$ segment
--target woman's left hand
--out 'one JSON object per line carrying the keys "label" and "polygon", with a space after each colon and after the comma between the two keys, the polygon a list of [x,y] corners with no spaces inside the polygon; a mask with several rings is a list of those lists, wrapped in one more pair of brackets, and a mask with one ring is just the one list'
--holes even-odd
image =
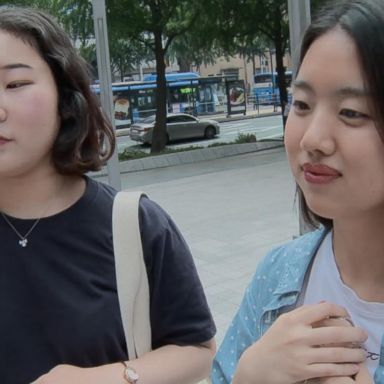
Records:
{"label": "woman's left hand", "polygon": [[106,383],[127,384],[123,377],[123,373],[124,369],[122,364],[117,363],[115,364],[110,364],[93,368],[82,368],[70,365],[59,365],[53,368],[52,370],[36,379],[32,384],[104,384]]}

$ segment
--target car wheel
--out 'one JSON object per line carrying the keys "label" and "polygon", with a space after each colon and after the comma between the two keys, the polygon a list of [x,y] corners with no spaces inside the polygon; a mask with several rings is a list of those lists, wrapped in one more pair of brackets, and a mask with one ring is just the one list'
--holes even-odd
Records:
{"label": "car wheel", "polygon": [[215,137],[216,133],[216,131],[214,127],[213,126],[209,126],[205,129],[204,136],[207,139],[213,139]]}

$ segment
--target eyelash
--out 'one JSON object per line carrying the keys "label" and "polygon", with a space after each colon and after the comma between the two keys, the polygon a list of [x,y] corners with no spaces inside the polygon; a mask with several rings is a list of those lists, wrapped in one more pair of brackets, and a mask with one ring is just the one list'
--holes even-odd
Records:
{"label": "eyelash", "polygon": [[355,119],[368,118],[369,116],[365,114],[351,109],[345,108],[340,111],[340,115],[341,115],[346,118],[351,119]]}
{"label": "eyelash", "polygon": [[[344,108],[340,110],[339,115],[349,120],[351,120],[369,118],[369,116],[368,115],[358,111],[352,109]],[[306,103],[300,100],[296,100],[292,103],[296,111],[296,113],[301,114],[299,113],[304,113],[310,109],[309,105]]]}
{"label": "eyelash", "polygon": [[299,100],[294,100],[293,103],[293,107],[295,108],[296,112],[300,113],[304,112],[309,109],[309,105],[304,102]]}
{"label": "eyelash", "polygon": [[24,81],[17,81],[15,82],[9,83],[7,86],[8,89],[16,89],[24,86],[30,84],[30,82]]}

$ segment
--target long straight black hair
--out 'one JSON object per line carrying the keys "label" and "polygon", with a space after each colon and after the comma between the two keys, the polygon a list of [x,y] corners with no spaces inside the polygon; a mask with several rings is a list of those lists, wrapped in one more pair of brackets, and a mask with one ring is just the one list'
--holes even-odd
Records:
{"label": "long straight black hair", "polygon": [[[365,85],[372,97],[372,107],[376,122],[376,128],[383,142],[384,140],[384,21],[384,0],[343,0],[341,1],[329,1],[317,14],[303,36],[300,52],[298,71],[309,48],[317,39],[334,28],[340,28],[354,41],[365,81]],[[329,228],[333,226],[332,220],[318,215],[311,211],[306,202],[302,191],[297,187],[301,213],[305,221],[310,227],[315,228],[321,224]]]}

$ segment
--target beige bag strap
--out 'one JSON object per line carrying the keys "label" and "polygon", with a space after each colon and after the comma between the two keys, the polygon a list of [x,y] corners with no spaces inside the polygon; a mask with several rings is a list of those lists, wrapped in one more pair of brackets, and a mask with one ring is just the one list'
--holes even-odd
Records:
{"label": "beige bag strap", "polygon": [[139,224],[139,202],[142,192],[118,192],[114,199],[113,208],[113,217],[112,224],[118,297],[128,352],[128,356],[130,360],[138,357],[151,350],[151,334],[149,304],[149,290],[147,272],[143,257],[142,245]]}

